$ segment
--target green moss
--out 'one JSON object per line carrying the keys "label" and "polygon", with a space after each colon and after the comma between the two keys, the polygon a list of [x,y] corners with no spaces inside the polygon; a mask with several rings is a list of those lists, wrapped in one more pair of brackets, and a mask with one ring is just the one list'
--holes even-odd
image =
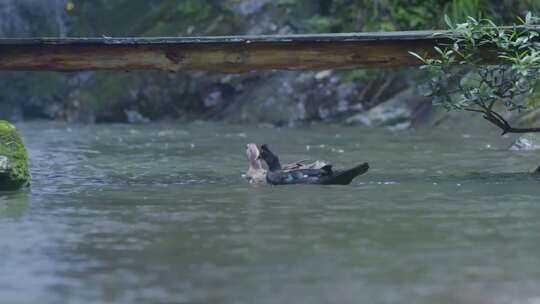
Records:
{"label": "green moss", "polygon": [[146,0],[116,0],[108,1],[107,5],[96,5],[95,0],[80,0],[75,3],[75,8],[72,13],[75,18],[74,24],[70,27],[73,35],[82,36],[98,36],[104,34],[112,36],[155,36],[200,35],[220,35],[238,32],[237,26],[242,20],[221,1],[211,0],[185,0],[181,1],[173,0],[150,1]]}
{"label": "green moss", "polygon": [[15,190],[28,185],[30,180],[28,154],[20,136],[14,126],[8,122],[0,120],[0,190],[4,191],[9,190]]}

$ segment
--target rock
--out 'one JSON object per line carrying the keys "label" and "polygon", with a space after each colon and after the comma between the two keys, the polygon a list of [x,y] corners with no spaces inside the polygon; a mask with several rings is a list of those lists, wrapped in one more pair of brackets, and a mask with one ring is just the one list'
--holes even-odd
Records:
{"label": "rock", "polygon": [[415,107],[420,99],[413,90],[409,89],[395,95],[387,101],[380,104],[372,108],[365,112],[354,115],[344,120],[348,124],[362,124],[371,127],[389,127],[395,129],[405,129],[410,127],[413,116],[413,112],[411,108]]}
{"label": "rock", "polygon": [[134,124],[137,123],[147,123],[151,120],[145,117],[139,112],[135,110],[125,110],[126,118],[127,122],[130,123]]}
{"label": "rock", "polygon": [[293,95],[293,89],[291,85],[295,80],[295,74],[275,73],[268,73],[265,78],[266,86],[246,87],[241,93],[237,95],[227,108],[222,113],[223,117],[232,121],[243,121],[257,123],[268,123],[281,126],[286,125],[291,125],[292,122],[303,119],[305,114],[305,109],[298,105],[302,102],[297,103],[290,101],[295,99]]}
{"label": "rock", "polygon": [[371,109],[365,113],[362,113],[351,117],[346,120],[346,124],[353,124],[360,123],[367,126],[372,127],[380,127],[385,126],[398,129],[405,129],[409,127],[412,113],[407,109],[403,107],[389,107],[385,104],[382,104]]}
{"label": "rock", "polygon": [[14,126],[8,122],[0,120],[0,191],[16,190],[29,185],[30,180],[28,154],[20,136]]}
{"label": "rock", "polygon": [[314,76],[316,80],[321,80],[327,78],[332,75],[333,70],[324,70],[315,74],[315,76]]}
{"label": "rock", "polygon": [[518,151],[528,151],[539,150],[540,148],[540,134],[536,133],[529,133],[521,136],[514,142],[510,148],[511,150]]}
{"label": "rock", "polygon": [[[399,93],[391,99],[372,108],[365,112],[351,116],[345,120],[345,123],[350,124],[362,124],[371,127],[387,127],[399,129],[405,129],[410,127],[413,113],[406,103],[403,102],[403,93]],[[404,93],[410,94],[407,89]]]}
{"label": "rock", "polygon": [[0,103],[0,115],[1,119],[6,119],[12,121],[19,121],[23,119],[23,108],[19,103],[3,100]]}

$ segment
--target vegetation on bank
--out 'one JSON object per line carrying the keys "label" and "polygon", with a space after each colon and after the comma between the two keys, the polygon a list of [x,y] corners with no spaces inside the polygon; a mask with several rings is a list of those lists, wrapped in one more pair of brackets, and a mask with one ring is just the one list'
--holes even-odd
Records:
{"label": "vegetation on bank", "polygon": [[439,55],[433,58],[410,52],[425,64],[421,67],[429,72],[428,93],[435,105],[440,105],[449,110],[460,110],[478,113],[486,120],[502,130],[502,134],[540,132],[540,128],[529,127],[521,128],[512,126],[500,112],[504,110],[508,112],[532,110],[538,106],[538,76],[540,72],[540,43],[538,39],[540,33],[534,27],[539,20],[529,12],[524,19],[520,18],[521,24],[507,27],[497,26],[492,20],[469,17],[467,22],[455,24],[446,16],[446,20],[450,30],[447,36],[449,43],[434,48]]}
{"label": "vegetation on bank", "polygon": [[[410,77],[410,71],[356,70],[354,71],[249,73],[245,75],[211,75],[206,73],[104,72],[90,72],[66,74],[48,73],[1,73],[0,94],[0,115],[11,118],[49,118],[73,121],[143,121],[147,119],[227,119],[284,124],[296,121],[342,120],[382,104],[400,92],[414,86],[416,79]],[[245,1],[241,0],[161,0],[81,0],[57,1],[48,5],[25,1],[8,0],[19,10],[1,16],[0,29],[4,36],[21,36],[22,30],[28,36],[164,36],[254,34],[377,31],[437,29],[445,25],[442,17],[445,13],[458,22],[464,22],[468,15],[490,17],[498,23],[508,24],[528,10],[534,11],[540,8],[540,1],[430,0],[316,0]]]}

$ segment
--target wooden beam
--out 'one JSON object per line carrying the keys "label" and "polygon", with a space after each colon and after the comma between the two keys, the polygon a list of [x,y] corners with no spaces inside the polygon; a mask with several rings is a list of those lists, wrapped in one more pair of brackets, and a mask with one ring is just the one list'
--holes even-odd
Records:
{"label": "wooden beam", "polygon": [[327,34],[305,35],[203,37],[127,38],[48,38],[0,39],[0,70],[76,71],[83,70],[130,70],[153,69],[170,71],[189,70],[202,70],[233,73],[245,72],[253,70],[269,70],[273,69],[298,70],[372,68],[398,67],[420,65],[419,61],[407,52],[412,51],[422,54],[432,54],[433,46],[439,43],[448,41],[443,32],[427,31],[406,32]]}

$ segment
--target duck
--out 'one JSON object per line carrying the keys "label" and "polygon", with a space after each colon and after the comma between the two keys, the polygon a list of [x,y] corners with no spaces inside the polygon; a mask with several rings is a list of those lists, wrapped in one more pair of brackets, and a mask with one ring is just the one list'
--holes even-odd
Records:
{"label": "duck", "polygon": [[273,185],[307,184],[332,185],[349,185],[353,179],[360,175],[365,174],[369,169],[369,165],[367,162],[347,170],[333,170],[332,165],[326,164],[319,168],[312,168],[306,169],[302,168],[290,170],[283,170],[279,160],[279,157],[270,150],[267,144],[261,146],[258,158],[265,161],[268,167],[266,175],[266,182]]}
{"label": "duck", "polygon": [[[260,153],[259,149],[256,144],[252,143],[248,143],[246,148],[246,152],[249,163],[249,168],[243,176],[246,180],[253,184],[260,184],[267,183],[266,174],[267,176],[267,170],[262,167],[261,161],[259,157]],[[324,162],[319,160],[314,161],[304,160],[289,164],[282,165],[282,170],[286,172],[293,170],[306,169],[318,169],[328,165]]]}
{"label": "duck", "polygon": [[266,170],[262,166],[261,162],[259,158],[259,150],[256,144],[251,143],[247,144],[247,148],[246,150],[247,156],[249,163],[249,167],[247,171],[243,176],[246,179],[253,184],[266,183]]}

